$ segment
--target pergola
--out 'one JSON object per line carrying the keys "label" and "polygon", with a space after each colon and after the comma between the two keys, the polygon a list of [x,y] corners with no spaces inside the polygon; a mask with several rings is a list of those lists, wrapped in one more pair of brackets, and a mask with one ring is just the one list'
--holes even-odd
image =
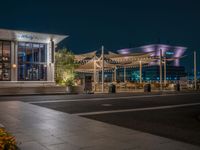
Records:
{"label": "pergola", "polygon": [[79,67],[77,69],[76,67],[76,72],[89,73],[93,73],[94,84],[98,83],[96,82],[97,72],[101,72],[102,74],[102,93],[104,90],[104,71],[110,70],[113,71],[114,75],[113,82],[116,82],[116,78],[117,73],[116,72],[117,68],[124,68],[124,82],[126,82],[126,70],[127,68],[138,67],[140,68],[140,83],[142,83],[142,66],[151,62],[154,62],[157,58],[156,59],[153,55],[152,57],[152,52],[150,53],[134,53],[126,55],[114,53],[109,51],[108,54],[104,54],[104,49],[102,46],[102,52],[100,56],[97,55],[97,51],[95,51],[88,53],[77,55],[75,55],[75,60],[79,63]]}

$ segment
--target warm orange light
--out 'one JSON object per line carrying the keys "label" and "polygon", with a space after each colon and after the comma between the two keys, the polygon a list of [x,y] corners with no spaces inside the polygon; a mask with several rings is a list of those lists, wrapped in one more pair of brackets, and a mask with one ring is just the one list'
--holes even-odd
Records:
{"label": "warm orange light", "polygon": [[15,64],[13,64],[12,67],[15,68],[18,66]]}

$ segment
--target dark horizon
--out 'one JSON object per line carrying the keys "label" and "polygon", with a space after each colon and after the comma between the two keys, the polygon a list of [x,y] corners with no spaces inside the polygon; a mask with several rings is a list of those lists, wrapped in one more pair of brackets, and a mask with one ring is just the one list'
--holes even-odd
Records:
{"label": "dark horizon", "polygon": [[[136,47],[148,44],[154,44],[158,43],[167,44],[175,46],[181,46],[188,47],[188,51],[187,53],[190,57],[185,58],[185,62],[192,61],[192,56],[190,56],[194,50],[200,53],[198,40],[200,32],[200,8],[199,10],[200,1],[195,0],[191,1],[183,0],[170,0],[166,2],[160,2],[159,0],[147,1],[142,0],[134,1],[129,0],[117,1],[112,0],[108,1],[103,0],[99,1],[66,1],[62,0],[54,1],[23,0],[17,1],[11,3],[8,1],[1,2],[0,17],[1,22],[0,24],[0,28],[14,29],[19,30],[24,30],[36,32],[41,32],[61,34],[66,34],[70,36],[60,44],[60,47],[65,47],[76,53],[85,53],[91,51],[100,49],[101,45],[104,45],[107,50],[117,51],[118,50],[124,48]],[[188,64],[183,63],[190,69],[192,63]]]}

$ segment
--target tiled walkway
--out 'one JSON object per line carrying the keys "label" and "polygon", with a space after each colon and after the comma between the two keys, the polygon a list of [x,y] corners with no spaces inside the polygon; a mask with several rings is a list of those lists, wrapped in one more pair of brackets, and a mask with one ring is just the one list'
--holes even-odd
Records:
{"label": "tiled walkway", "polygon": [[88,119],[73,115],[68,114],[45,108],[17,101],[11,101],[9,102],[0,102],[0,122],[5,126],[7,130],[11,132],[16,136],[19,146],[23,150],[170,150],[199,150],[200,147],[157,136],[112,125]]}

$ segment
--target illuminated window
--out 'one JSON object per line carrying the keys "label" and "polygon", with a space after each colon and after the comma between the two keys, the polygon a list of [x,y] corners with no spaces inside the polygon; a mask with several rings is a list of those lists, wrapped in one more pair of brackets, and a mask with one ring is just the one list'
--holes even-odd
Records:
{"label": "illuminated window", "polygon": [[8,81],[10,80],[11,64],[11,59],[10,61],[11,55],[11,43],[7,41],[0,41],[0,81]]}
{"label": "illuminated window", "polygon": [[35,43],[31,43],[19,42],[18,47],[18,80],[39,81],[43,81],[47,80],[47,72],[46,65],[47,67],[46,56],[47,58],[46,51],[46,44]]}

